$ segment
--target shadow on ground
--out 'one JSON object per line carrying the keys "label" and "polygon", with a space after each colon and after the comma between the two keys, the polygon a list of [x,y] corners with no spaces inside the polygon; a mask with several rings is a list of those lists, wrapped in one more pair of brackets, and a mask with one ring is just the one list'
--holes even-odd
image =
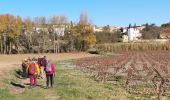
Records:
{"label": "shadow on ground", "polygon": [[[24,81],[26,80],[27,81],[26,79],[29,78],[26,74],[26,76],[23,76],[23,73],[21,69],[16,69],[15,71],[15,75],[13,75],[17,78],[16,79],[15,81],[11,81],[10,84],[15,87],[20,88],[26,88],[30,86],[30,83]],[[45,89],[46,87],[42,85],[38,84],[35,86],[38,87]],[[37,80],[40,79],[38,76]]]}

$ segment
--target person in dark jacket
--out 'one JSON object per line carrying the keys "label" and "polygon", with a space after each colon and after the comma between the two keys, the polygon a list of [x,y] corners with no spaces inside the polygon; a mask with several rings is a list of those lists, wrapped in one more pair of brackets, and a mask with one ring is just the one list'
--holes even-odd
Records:
{"label": "person in dark jacket", "polygon": [[22,77],[24,78],[28,77],[27,76],[26,70],[28,66],[28,62],[27,59],[24,59],[22,63]]}
{"label": "person in dark jacket", "polygon": [[38,59],[38,63],[40,67],[40,75],[43,80],[45,77],[45,68],[47,64],[46,56],[42,56],[42,57]]}
{"label": "person in dark jacket", "polygon": [[46,56],[44,56],[41,60],[41,66],[46,67],[47,63]]}
{"label": "person in dark jacket", "polygon": [[45,67],[46,77],[46,88],[52,87],[53,88],[54,81],[55,71],[55,66],[51,61],[50,59],[47,63],[47,66]]}

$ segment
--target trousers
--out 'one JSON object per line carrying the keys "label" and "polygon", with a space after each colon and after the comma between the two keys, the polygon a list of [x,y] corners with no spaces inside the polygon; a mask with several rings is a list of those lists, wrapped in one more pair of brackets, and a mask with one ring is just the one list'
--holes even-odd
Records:
{"label": "trousers", "polygon": [[36,86],[37,85],[36,76],[34,75],[30,75],[30,86]]}
{"label": "trousers", "polygon": [[49,86],[50,84],[52,88],[53,87],[54,79],[53,78],[53,74],[51,75],[46,75],[46,80],[47,78],[46,83],[47,87],[51,87]]}

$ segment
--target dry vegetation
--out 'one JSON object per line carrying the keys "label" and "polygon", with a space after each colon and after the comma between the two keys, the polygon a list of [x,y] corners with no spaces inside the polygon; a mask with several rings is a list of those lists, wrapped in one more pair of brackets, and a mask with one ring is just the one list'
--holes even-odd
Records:
{"label": "dry vegetation", "polygon": [[151,41],[147,43],[123,43],[107,44],[101,44],[97,45],[97,47],[99,50],[109,52],[107,51],[111,52],[124,51],[146,51],[150,50],[154,51],[163,50],[165,51],[170,50],[170,42],[162,43],[155,42],[153,39],[153,41],[149,40]]}
{"label": "dry vegetation", "polygon": [[133,51],[135,52],[125,52],[121,54],[123,55],[104,57],[99,57],[85,58],[75,61],[75,65],[76,64],[78,69],[82,70],[84,72],[88,73],[96,79],[94,80],[100,81],[105,83],[119,81],[126,90],[128,92],[131,94],[142,95],[146,95],[151,96],[155,95],[156,96],[160,99],[165,96],[165,97],[169,97],[170,96],[169,92],[170,84],[170,73],[169,75],[170,70],[170,66],[169,62],[170,58],[170,52],[168,51],[147,51],[137,52]]}

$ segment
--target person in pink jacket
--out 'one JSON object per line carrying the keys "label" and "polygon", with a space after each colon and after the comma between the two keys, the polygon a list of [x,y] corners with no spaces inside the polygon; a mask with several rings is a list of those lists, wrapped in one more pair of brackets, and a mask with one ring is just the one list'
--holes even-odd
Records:
{"label": "person in pink jacket", "polygon": [[[45,66],[46,80],[46,88],[49,88],[51,84],[51,86],[52,88],[54,83],[55,69],[55,65],[50,61],[52,60],[48,60],[47,63],[46,68]],[[49,83],[50,83],[50,84],[49,85]]]}

